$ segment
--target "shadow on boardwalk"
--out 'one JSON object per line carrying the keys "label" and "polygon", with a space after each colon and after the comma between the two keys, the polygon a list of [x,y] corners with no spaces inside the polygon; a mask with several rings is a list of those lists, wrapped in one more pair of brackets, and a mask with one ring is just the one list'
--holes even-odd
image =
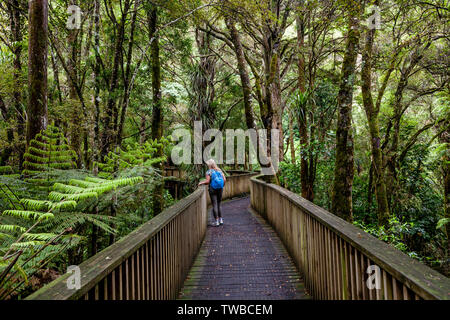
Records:
{"label": "shadow on boardwalk", "polygon": [[180,294],[180,299],[205,300],[259,300],[308,299],[302,280],[292,260],[275,232],[262,218],[255,216],[248,211],[250,203],[248,197],[223,203],[222,208],[225,225],[218,227],[208,226],[207,235]]}

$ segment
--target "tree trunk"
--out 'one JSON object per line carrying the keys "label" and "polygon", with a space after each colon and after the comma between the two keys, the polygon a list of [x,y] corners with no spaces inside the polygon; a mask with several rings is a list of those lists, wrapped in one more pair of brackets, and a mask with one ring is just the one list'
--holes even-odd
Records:
{"label": "tree trunk", "polygon": [[[309,148],[308,123],[308,115],[307,104],[300,106],[298,122],[301,147],[300,171],[301,183],[301,193],[302,197],[310,201],[314,201],[314,188],[312,178],[310,174],[311,169],[309,164],[308,157],[309,152],[307,152]],[[297,31],[298,69],[298,89],[300,94],[306,94],[305,60],[303,53],[304,45],[305,29],[303,15],[299,12],[296,17]]]}
{"label": "tree trunk", "polygon": [[47,62],[48,40],[48,0],[29,0],[29,35],[28,68],[29,102],[27,108],[27,132],[26,137],[27,144],[42,130],[46,129],[48,123],[47,104]]}
{"label": "tree trunk", "polygon": [[341,74],[341,81],[340,88],[337,100],[338,118],[336,137],[336,156],[333,191],[332,192],[332,212],[342,218],[350,222],[353,220],[352,203],[352,190],[354,174],[354,147],[352,129],[352,113],[353,87],[356,76],[356,64],[360,34],[359,25],[360,10],[362,4],[354,0],[347,1],[349,15],[348,32],[348,36]]}
{"label": "tree trunk", "polygon": [[244,104],[246,123],[248,129],[254,129],[256,125],[255,124],[251,102],[251,98],[252,90],[251,86],[250,79],[248,72],[243,49],[239,34],[235,26],[234,21],[230,18],[226,19],[227,28],[229,29],[237,61],[241,82],[243,92]]}
{"label": "tree trunk", "polygon": [[385,163],[386,175],[385,174],[386,184],[386,189],[388,197],[388,202],[391,212],[393,212],[392,203],[393,200],[397,191],[397,175],[400,140],[400,130],[401,120],[404,113],[402,100],[404,92],[408,86],[409,78],[413,72],[414,69],[423,57],[424,53],[430,46],[432,42],[428,41],[423,47],[419,45],[417,49],[403,61],[402,69],[400,73],[401,74],[394,96],[393,107],[394,113],[392,126],[393,130],[391,146],[387,152]]}
{"label": "tree trunk", "polygon": [[98,174],[98,163],[100,160],[100,118],[100,88],[101,84],[100,73],[101,64],[100,51],[100,0],[95,0],[94,5],[94,26],[95,30],[94,35],[94,49],[95,53],[94,74],[94,106],[95,110],[94,117],[94,139],[93,154],[94,170],[94,174]]}
{"label": "tree trunk", "polygon": [[[8,160],[11,155],[13,151],[14,136],[14,132],[12,126],[8,126],[6,130],[7,134],[7,139],[8,145],[4,147],[4,148],[0,154],[0,166],[4,166]],[[11,117],[11,109],[7,108],[5,103],[1,95],[0,96],[0,109],[1,115],[2,115],[5,122],[9,121]]]}
{"label": "tree trunk", "polygon": [[134,43],[134,37],[138,12],[140,5],[140,0],[136,0],[131,20],[130,34],[130,38],[128,44],[127,56],[126,65],[126,69],[124,77],[124,97],[123,97],[119,123],[117,135],[117,141],[116,143],[120,148],[122,144],[122,139],[123,131],[125,123],[127,111],[129,104],[130,96],[132,88],[132,82],[130,77],[131,71],[131,67],[133,51]]}
{"label": "tree trunk", "polygon": [[22,72],[22,62],[21,58],[22,50],[22,43],[23,39],[22,30],[21,12],[18,0],[12,0],[7,3],[8,10],[10,15],[11,41],[13,45],[14,62],[13,63],[14,68],[13,75],[14,82],[13,91],[13,106],[16,112],[18,141],[16,146],[19,162],[19,169],[21,172],[23,165],[23,156],[25,152],[25,143],[26,139],[25,134],[25,118],[26,120],[23,104],[22,95],[23,85],[21,80]]}
{"label": "tree trunk", "polygon": [[385,227],[388,223],[389,215],[389,210],[383,164],[381,145],[379,122],[379,108],[374,105],[372,94],[372,60],[373,46],[376,29],[372,29],[367,31],[365,47],[363,54],[363,64],[361,73],[363,104],[368,121],[371,143],[373,175],[375,186],[377,205],[378,224]]}
{"label": "tree trunk", "polygon": [[[151,8],[148,14],[148,18],[150,34],[150,42],[153,37],[154,39],[151,45],[152,77],[153,105],[152,124],[152,139],[160,141],[163,135],[163,120],[161,94],[161,70],[159,49],[159,37],[157,33],[157,28],[158,16],[157,7],[151,4]],[[155,188],[155,191],[153,197],[153,213],[155,216],[162,212],[164,205],[164,180],[162,177],[161,180]],[[163,148],[158,146],[157,157],[163,157]],[[160,171],[163,177],[163,162],[155,165]]]}
{"label": "tree trunk", "polygon": [[62,105],[63,102],[62,97],[62,93],[59,76],[59,68],[58,63],[55,57],[54,52],[51,47],[50,54],[53,71],[54,78],[55,84],[57,91],[57,99],[59,104]]}
{"label": "tree trunk", "polygon": [[120,22],[117,26],[117,34],[114,49],[113,63],[108,91],[109,93],[105,114],[103,118],[103,132],[101,142],[102,143],[101,150],[101,159],[104,159],[111,149],[113,142],[117,141],[115,138],[115,131],[118,119],[117,92],[119,81],[119,72],[122,55],[123,45],[124,40],[126,19],[130,8],[130,0],[125,0],[123,12]]}
{"label": "tree trunk", "polygon": [[[67,62],[68,82],[70,107],[69,136],[70,147],[76,152],[77,156],[76,164],[78,168],[81,168],[82,162],[82,123],[82,116],[80,103],[77,91],[78,79],[78,59],[80,51],[78,43],[78,38],[79,30],[73,29],[68,32],[68,58]],[[77,5],[77,1],[72,0],[70,4]]]}

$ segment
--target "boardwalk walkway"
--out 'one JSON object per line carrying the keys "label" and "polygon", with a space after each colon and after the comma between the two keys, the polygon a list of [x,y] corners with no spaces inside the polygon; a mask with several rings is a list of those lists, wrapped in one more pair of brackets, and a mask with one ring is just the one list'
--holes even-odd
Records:
{"label": "boardwalk walkway", "polygon": [[224,225],[219,227],[208,226],[207,234],[199,253],[180,293],[179,299],[206,300],[259,300],[308,299],[302,281],[294,264],[279,238],[269,225],[265,223],[263,219],[252,214],[248,209],[250,204],[248,197],[223,203]]}

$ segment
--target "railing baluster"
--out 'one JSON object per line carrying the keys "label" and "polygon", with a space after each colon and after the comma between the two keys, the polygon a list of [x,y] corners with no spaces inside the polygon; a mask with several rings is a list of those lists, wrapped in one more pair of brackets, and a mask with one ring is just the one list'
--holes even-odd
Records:
{"label": "railing baluster", "polygon": [[151,239],[151,274],[151,300],[156,300],[157,298],[156,287],[156,261],[155,257],[156,253],[156,241],[155,237]]}
{"label": "railing baluster", "polygon": [[135,255],[136,261],[136,267],[135,265],[136,271],[136,296],[137,300],[141,300],[141,295],[140,291],[141,285],[141,281],[140,274],[141,276],[140,269],[140,250],[138,250]]}
{"label": "railing baluster", "polygon": [[391,300],[393,299],[392,288],[392,283],[391,276],[384,270],[382,271],[383,275],[384,293],[384,299],[387,300]]}
{"label": "railing baluster", "polygon": [[155,276],[156,274],[156,279],[155,279],[157,284],[156,289],[156,300],[161,300],[162,298],[162,292],[163,288],[162,287],[162,283],[161,260],[161,256],[160,243],[161,245],[160,239],[161,233],[156,234],[155,250],[156,248],[155,258],[156,256],[156,263],[155,268],[156,266],[156,271]]}
{"label": "railing baluster", "polygon": [[396,279],[392,277],[392,281],[393,299],[396,300],[403,300],[403,295],[401,290],[399,284]]}
{"label": "railing baluster", "polygon": [[354,248],[349,244],[348,243],[349,257],[350,273],[351,293],[351,299],[353,300],[357,300],[356,280],[355,258]]}
{"label": "railing baluster", "polygon": [[407,289],[406,285],[402,285],[403,295],[403,299],[406,300],[410,300],[410,296],[408,288]]}
{"label": "railing baluster", "polygon": [[336,264],[335,264],[337,272],[337,277],[338,291],[337,289],[338,300],[342,300],[343,298],[343,293],[342,295],[343,290],[342,277],[342,264],[341,260],[340,243],[340,239],[338,235],[335,235],[335,254]]}

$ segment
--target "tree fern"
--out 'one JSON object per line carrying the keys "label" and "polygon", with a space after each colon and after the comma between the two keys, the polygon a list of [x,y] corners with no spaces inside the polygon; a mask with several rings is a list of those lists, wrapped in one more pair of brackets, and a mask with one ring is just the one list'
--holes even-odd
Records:
{"label": "tree fern", "polygon": [[99,170],[99,176],[104,177],[111,177],[114,172],[139,166],[142,167],[150,167],[155,164],[164,162],[167,160],[167,156],[157,157],[156,155],[159,148],[165,148],[171,143],[166,139],[164,138],[160,141],[152,140],[148,141],[141,145],[139,144],[130,144],[124,149],[118,149],[114,152],[110,152],[103,163],[97,163]]}
{"label": "tree fern", "polygon": [[[14,208],[3,211],[0,216],[15,219],[16,224],[5,224],[0,226],[0,260],[8,263],[0,264],[0,279],[0,283],[7,280],[7,286],[11,286],[11,290],[15,290],[13,284],[18,281],[22,284],[28,276],[42,266],[42,262],[49,261],[63,250],[76,246],[83,238],[74,234],[67,234],[80,226],[88,224],[93,225],[108,233],[116,233],[113,228],[114,218],[80,211],[86,209],[91,200],[96,202],[101,195],[124,187],[142,183],[143,177],[127,177],[111,180],[90,177],[84,180],[78,179],[71,179],[67,184],[55,183],[52,187],[47,200],[35,199],[20,199],[13,204]],[[16,266],[15,271],[4,272],[12,265]],[[17,271],[26,263],[25,273]],[[20,255],[20,259],[14,260],[16,255]],[[26,260],[30,256],[35,258]]]}
{"label": "tree fern", "polygon": [[[24,155],[24,168],[22,174],[30,178],[43,172],[47,172],[47,181],[51,184],[49,176],[53,168],[54,169],[65,170],[75,168],[76,154],[68,145],[68,142],[63,133],[56,127],[52,126],[48,126],[47,129],[36,135],[36,137],[30,141],[27,151]],[[36,179],[32,182],[45,184],[45,180],[41,179]]]}

